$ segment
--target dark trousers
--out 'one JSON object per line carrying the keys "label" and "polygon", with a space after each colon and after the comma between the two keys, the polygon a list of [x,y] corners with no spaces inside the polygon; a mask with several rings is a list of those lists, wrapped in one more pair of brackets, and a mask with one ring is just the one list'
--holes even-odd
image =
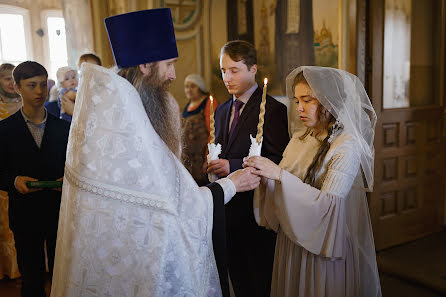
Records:
{"label": "dark trousers", "polygon": [[[236,297],[269,297],[270,294],[276,235],[274,232],[258,226],[252,212],[252,197],[243,197],[235,197],[226,205],[227,223],[227,230],[228,262],[229,272],[232,284]],[[245,211],[240,212],[240,207],[244,205]]]}
{"label": "dark trousers", "polygon": [[17,252],[17,257],[18,263],[21,268],[22,279],[21,297],[45,297],[45,264],[44,245],[46,241],[46,245],[48,260],[48,265],[51,278],[52,276],[54,262],[57,231],[57,224],[51,228],[36,228],[30,225],[28,230],[16,230],[14,233],[15,244]]}

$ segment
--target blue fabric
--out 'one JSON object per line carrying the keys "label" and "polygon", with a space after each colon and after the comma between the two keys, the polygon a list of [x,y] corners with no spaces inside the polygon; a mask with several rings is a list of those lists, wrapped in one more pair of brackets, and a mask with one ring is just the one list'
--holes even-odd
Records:
{"label": "blue fabric", "polygon": [[52,101],[54,102],[45,102],[45,104],[44,105],[48,112],[53,115],[57,117],[61,116],[60,115],[60,109],[57,101]]}
{"label": "blue fabric", "polygon": [[104,20],[115,61],[117,66],[121,68],[134,66],[178,57],[175,35],[171,15],[170,9],[166,8],[159,8],[128,13],[109,17]]}
{"label": "blue fabric", "polygon": [[186,118],[190,116],[195,115],[199,113],[203,110],[205,109],[207,102],[209,99],[209,97],[208,97],[203,100],[203,101],[197,108],[191,111],[188,111],[188,108],[190,104],[190,101],[188,102],[183,111],[182,116],[184,118]]}

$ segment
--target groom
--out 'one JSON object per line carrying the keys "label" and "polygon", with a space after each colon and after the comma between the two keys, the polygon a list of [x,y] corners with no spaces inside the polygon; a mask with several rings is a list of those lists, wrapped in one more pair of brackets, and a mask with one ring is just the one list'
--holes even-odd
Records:
{"label": "groom", "polygon": [[[216,142],[222,145],[221,159],[210,162],[208,172],[213,172],[221,178],[226,176],[242,167],[243,158],[247,156],[251,143],[249,135],[256,136],[259,117],[262,90],[255,81],[257,70],[257,64],[256,51],[252,44],[245,41],[235,40],[227,43],[222,47],[220,55],[220,64],[223,81],[232,97],[216,109],[215,116]],[[275,244],[275,234],[257,225],[253,213],[253,191],[239,193],[225,206],[229,273],[234,290],[237,297],[248,296],[269,296],[270,290]],[[267,94],[263,139],[261,155],[268,158],[278,164],[282,158],[282,154],[289,141],[286,107]]]}

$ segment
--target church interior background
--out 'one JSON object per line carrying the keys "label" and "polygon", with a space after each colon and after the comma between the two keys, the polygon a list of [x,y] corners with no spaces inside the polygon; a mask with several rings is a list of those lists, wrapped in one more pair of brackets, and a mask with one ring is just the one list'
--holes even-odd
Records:
{"label": "church interior background", "polygon": [[[377,251],[381,251],[422,238],[430,234],[444,231],[446,223],[446,140],[446,75],[446,0],[198,0],[0,0],[0,30],[5,30],[6,14],[20,15],[20,49],[8,56],[6,34],[0,34],[0,62],[17,62],[28,59],[38,61],[49,69],[51,79],[58,67],[67,65],[75,67],[79,56],[84,53],[93,52],[99,55],[107,68],[113,66],[113,59],[103,21],[107,16],[138,10],[160,7],[171,7],[179,54],[176,70],[177,77],[170,90],[183,110],[186,103],[183,84],[185,77],[191,73],[202,74],[212,93],[220,103],[228,99],[219,68],[219,50],[227,40],[244,39],[253,43],[258,51],[259,83],[267,76],[270,82],[268,86],[269,93],[285,104],[284,83],[287,73],[299,65],[316,65],[340,68],[356,74],[364,84],[378,116],[375,139],[375,191],[368,195]],[[446,270],[438,280],[446,295]],[[56,52],[51,44],[59,44]],[[446,258],[446,245],[442,254]]]}

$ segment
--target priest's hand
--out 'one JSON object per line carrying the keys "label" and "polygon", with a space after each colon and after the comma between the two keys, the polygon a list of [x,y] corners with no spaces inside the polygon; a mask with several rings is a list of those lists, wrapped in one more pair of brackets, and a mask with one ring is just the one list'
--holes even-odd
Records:
{"label": "priest's hand", "polygon": [[219,178],[225,177],[229,175],[230,171],[229,161],[225,159],[218,159],[210,162],[208,166],[207,173],[215,173]]}
{"label": "priest's hand", "polygon": [[276,164],[272,161],[267,158],[258,156],[253,156],[244,159],[243,166],[244,168],[248,168],[251,167],[257,169],[252,173],[274,180],[280,180],[281,175],[281,171],[282,169]]}
{"label": "priest's hand", "polygon": [[253,168],[246,168],[244,169],[240,169],[230,174],[228,177],[234,183],[237,192],[243,192],[251,190],[257,188],[260,183],[261,177],[253,173],[256,170]]}
{"label": "priest's hand", "polygon": [[27,194],[33,192],[40,191],[43,189],[41,188],[28,188],[28,185],[27,187],[26,182],[31,181],[38,181],[37,179],[26,176],[18,176],[15,178],[14,185],[15,187],[19,193],[23,194]]}

